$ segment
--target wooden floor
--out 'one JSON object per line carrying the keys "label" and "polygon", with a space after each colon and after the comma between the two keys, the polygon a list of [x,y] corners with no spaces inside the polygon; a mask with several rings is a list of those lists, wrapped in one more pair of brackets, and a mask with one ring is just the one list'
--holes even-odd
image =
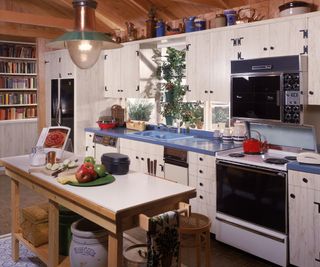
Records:
{"label": "wooden floor", "polygon": [[[231,247],[219,242],[217,242],[213,237],[211,240],[211,267],[261,267],[276,266],[272,264]],[[10,226],[11,222],[10,219],[11,215],[10,206],[10,182],[9,178],[3,175],[0,175],[0,235],[6,234],[10,232]],[[21,191],[21,204],[23,207],[45,201],[45,199],[26,188],[22,186]],[[133,242],[145,243],[145,234],[142,230],[137,228],[126,232],[130,241],[125,242],[124,247],[130,246]],[[182,249],[182,263],[186,266],[191,267],[195,266],[195,255],[193,249]]]}

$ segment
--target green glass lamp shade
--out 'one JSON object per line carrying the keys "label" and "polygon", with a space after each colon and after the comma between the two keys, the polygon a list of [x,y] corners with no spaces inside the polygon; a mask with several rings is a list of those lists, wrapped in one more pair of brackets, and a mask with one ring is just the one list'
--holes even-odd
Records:
{"label": "green glass lamp shade", "polygon": [[49,47],[57,49],[62,49],[67,48],[69,52],[71,58],[75,65],[82,69],[87,69],[93,66],[97,61],[99,57],[100,53],[102,49],[113,49],[123,47],[120,44],[113,42],[111,38],[105,34],[98,32],[79,31],[77,32],[68,32],[59,37],[48,44]]}

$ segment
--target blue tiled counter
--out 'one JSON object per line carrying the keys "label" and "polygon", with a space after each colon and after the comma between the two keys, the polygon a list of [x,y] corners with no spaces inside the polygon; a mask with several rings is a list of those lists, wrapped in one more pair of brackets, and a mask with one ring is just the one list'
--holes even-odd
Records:
{"label": "blue tiled counter", "polygon": [[320,165],[303,164],[301,163],[296,162],[292,162],[288,164],[288,169],[290,170],[294,170],[296,171],[309,173],[316,174],[320,174]]}
{"label": "blue tiled counter", "polygon": [[169,141],[161,140],[148,140],[139,136],[132,134],[137,131],[122,128],[118,128],[105,130],[101,130],[98,128],[85,128],[85,132],[90,132],[101,135],[107,135],[120,138],[124,138],[138,141],[156,144],[161,145],[168,147],[176,148],[214,156],[216,152],[233,148],[236,146],[232,143],[224,143],[220,140],[215,140],[207,138],[202,138],[196,137],[178,140],[167,140]]}

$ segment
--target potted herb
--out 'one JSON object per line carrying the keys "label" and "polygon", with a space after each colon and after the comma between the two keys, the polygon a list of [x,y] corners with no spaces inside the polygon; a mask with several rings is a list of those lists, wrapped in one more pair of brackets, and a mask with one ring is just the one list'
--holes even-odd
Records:
{"label": "potted herb", "polygon": [[132,102],[130,102],[128,104],[128,111],[129,117],[131,120],[148,121],[150,120],[150,117],[154,106],[153,103],[151,103],[145,100],[140,99]]}

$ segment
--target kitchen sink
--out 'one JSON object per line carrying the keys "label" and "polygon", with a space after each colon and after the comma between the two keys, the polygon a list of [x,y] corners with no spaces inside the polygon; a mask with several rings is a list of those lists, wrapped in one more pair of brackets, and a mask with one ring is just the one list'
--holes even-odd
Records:
{"label": "kitchen sink", "polygon": [[178,140],[190,138],[193,138],[193,136],[183,134],[179,134],[170,132],[154,130],[150,130],[148,131],[137,132],[133,133],[133,134],[142,138],[157,140],[168,141]]}

